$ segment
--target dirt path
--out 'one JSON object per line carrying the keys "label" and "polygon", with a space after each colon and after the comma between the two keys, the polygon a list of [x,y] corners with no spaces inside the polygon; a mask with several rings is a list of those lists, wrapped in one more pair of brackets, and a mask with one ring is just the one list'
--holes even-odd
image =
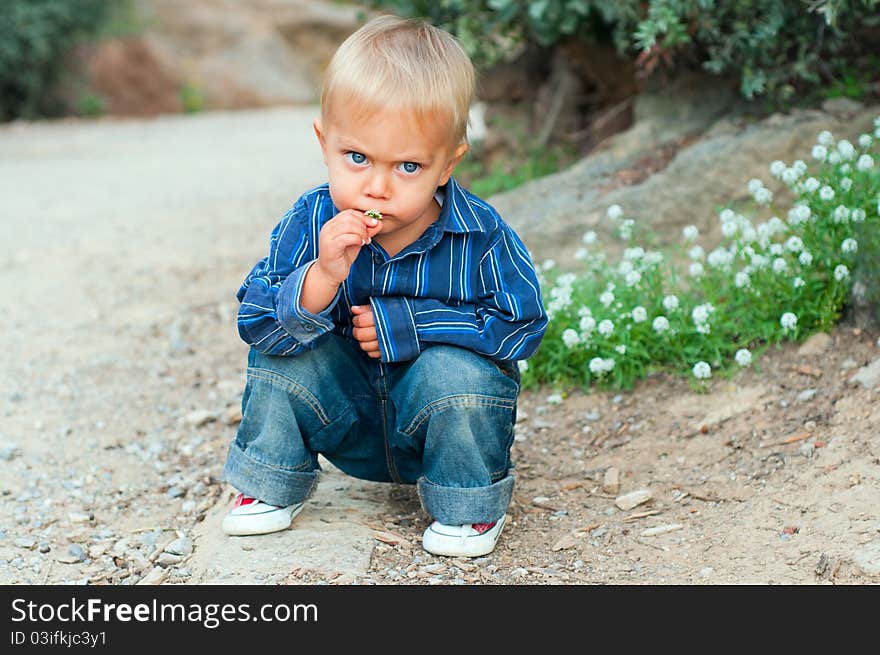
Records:
{"label": "dirt path", "polygon": [[[218,528],[231,491],[218,481],[228,443],[235,430],[246,349],[234,329],[235,292],[245,272],[263,253],[270,228],[302,190],[323,180],[323,166],[309,126],[315,110],[305,108],[126,121],[66,122],[0,127],[0,267],[7,353],[0,378],[0,488],[6,501],[0,510],[0,583],[35,584],[231,583],[560,584],[880,583],[880,384],[857,382],[880,356],[876,334],[841,326],[811,355],[791,346],[766,354],[758,370],[713,383],[709,394],[693,394],[685,382],[656,376],[629,393],[574,393],[560,405],[547,404],[548,390],[523,393],[514,456],[519,477],[510,523],[495,554],[475,561],[437,559],[421,551],[418,538],[427,523],[412,488],[360,482],[329,470],[291,531],[260,538],[226,539]],[[646,489],[651,498],[628,509],[619,496]]]}

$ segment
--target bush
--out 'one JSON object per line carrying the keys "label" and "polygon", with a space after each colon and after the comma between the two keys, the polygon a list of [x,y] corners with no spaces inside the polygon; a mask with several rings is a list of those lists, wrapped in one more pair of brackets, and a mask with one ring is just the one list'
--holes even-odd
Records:
{"label": "bush", "polygon": [[752,364],[755,355],[769,346],[833,328],[850,298],[853,280],[866,273],[865,284],[876,295],[877,270],[880,248],[880,117],[876,118],[873,134],[862,134],[855,145],[823,130],[811,152],[816,171],[799,159],[790,165],[778,160],[769,165],[772,190],[757,178],[747,184],[755,205],[755,220],[725,206],[719,213],[725,241],[708,254],[693,241],[699,236],[694,225],[684,229],[678,255],[647,250],[637,244],[636,223],[616,204],[607,211],[628,246],[617,263],[606,262],[602,252],[595,247],[596,233],[588,232],[576,257],[586,265],[583,274],[558,272],[551,260],[538,267],[550,323],[540,348],[528,362],[521,362],[524,388],[535,385],[632,388],[634,381],[658,370],[689,376],[698,390],[715,374],[724,374]]}
{"label": "bush", "polygon": [[97,34],[112,9],[113,3],[102,0],[6,0],[0,13],[0,120],[19,118],[31,118],[58,114],[64,109],[52,92],[65,66],[65,59],[73,46],[85,38]]}
{"label": "bush", "polygon": [[818,0],[810,4],[800,0],[753,0],[738,2],[707,0],[625,0],[613,3],[602,0],[439,0],[375,0],[371,4],[407,16],[422,16],[454,33],[480,66],[488,66],[528,43],[551,47],[573,38],[613,44],[620,54],[635,58],[643,70],[649,71],[661,61],[694,62],[714,73],[738,77],[742,94],[749,98],[764,95],[784,99],[794,94],[798,88],[830,83],[848,72],[851,65],[874,52],[880,20],[877,9],[880,0]]}

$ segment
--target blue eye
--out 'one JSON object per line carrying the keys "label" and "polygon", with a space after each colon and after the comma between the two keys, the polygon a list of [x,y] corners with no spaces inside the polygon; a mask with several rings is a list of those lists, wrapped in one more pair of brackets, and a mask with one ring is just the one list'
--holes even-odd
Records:
{"label": "blue eye", "polygon": [[400,165],[400,169],[404,172],[408,174],[412,174],[417,172],[421,168],[420,164],[413,162],[404,162]]}
{"label": "blue eye", "polygon": [[366,156],[358,152],[350,151],[345,153],[345,157],[350,161],[356,165],[363,165],[367,160]]}

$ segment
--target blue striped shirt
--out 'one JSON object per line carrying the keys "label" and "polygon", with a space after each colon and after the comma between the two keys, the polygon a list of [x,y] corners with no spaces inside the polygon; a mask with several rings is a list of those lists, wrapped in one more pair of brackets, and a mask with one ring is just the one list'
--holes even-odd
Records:
{"label": "blue striped shirt", "polygon": [[537,349],[548,323],[534,266],[521,240],[490,205],[463,189],[452,177],[445,187],[440,217],[416,240],[391,258],[375,240],[362,247],[336,297],[325,310],[315,315],[300,305],[302,287],[309,267],[317,259],[320,228],[338,213],[326,184],[311,189],[284,215],[271,234],[268,255],[256,264],[236,294],[240,303],[237,324],[242,339],[262,353],[292,357],[315,344],[315,340],[329,330],[353,339],[351,306],[371,304],[383,362],[408,361],[433,344],[448,344],[463,347],[497,360],[525,359]]}

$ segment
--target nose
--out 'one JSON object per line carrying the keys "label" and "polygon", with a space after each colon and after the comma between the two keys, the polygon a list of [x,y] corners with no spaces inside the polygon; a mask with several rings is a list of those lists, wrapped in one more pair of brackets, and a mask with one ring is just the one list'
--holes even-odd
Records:
{"label": "nose", "polygon": [[365,193],[368,197],[376,199],[387,199],[389,194],[390,186],[390,172],[380,167],[374,167],[372,171],[366,186]]}

